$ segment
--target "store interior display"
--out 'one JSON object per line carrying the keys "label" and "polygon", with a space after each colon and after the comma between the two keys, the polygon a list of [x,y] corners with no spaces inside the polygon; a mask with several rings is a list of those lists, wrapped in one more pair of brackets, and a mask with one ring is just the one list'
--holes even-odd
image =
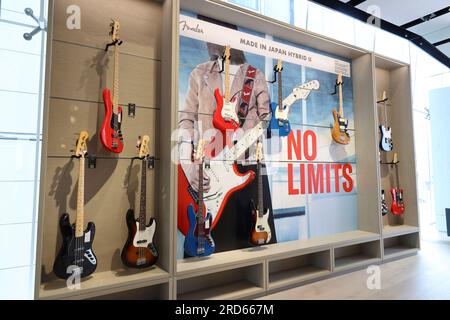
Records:
{"label": "store interior display", "polygon": [[[149,299],[227,299],[254,298],[284,288],[416,253],[419,247],[418,218],[409,69],[408,65],[280,24],[219,1],[168,0],[162,1],[123,0],[117,9],[107,0],[99,0],[93,10],[89,0],[51,1],[50,12],[53,20],[49,27],[49,76],[45,101],[43,165],[38,230],[36,296],[40,299],[92,299],[134,297]],[[73,2],[83,10],[83,29],[71,31],[65,27],[65,9]],[[75,210],[77,218],[72,226],[69,217]],[[75,149],[71,150],[75,134],[78,138]],[[390,190],[392,198],[386,200],[385,191]],[[68,73],[75,81],[65,82]],[[110,36],[104,31],[109,23]],[[396,154],[402,155],[401,165]],[[73,278],[83,278],[78,284]]]}

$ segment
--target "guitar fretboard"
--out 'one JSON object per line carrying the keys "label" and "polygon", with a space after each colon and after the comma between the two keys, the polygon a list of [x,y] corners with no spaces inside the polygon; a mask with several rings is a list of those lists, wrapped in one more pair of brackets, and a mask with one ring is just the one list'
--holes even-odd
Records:
{"label": "guitar fretboard", "polygon": [[263,217],[264,213],[263,196],[263,187],[262,170],[262,166],[261,161],[258,161],[257,164],[257,174],[258,194],[258,214],[260,218]]}
{"label": "guitar fretboard", "polygon": [[85,165],[85,159],[83,154],[79,160],[79,166],[80,164],[79,173],[78,185],[77,198],[77,210],[75,228],[76,237],[82,237],[84,233],[84,187]]}
{"label": "guitar fretboard", "polygon": [[113,90],[113,108],[114,108],[118,107],[119,101],[119,72],[120,70],[119,65],[120,53],[119,44],[114,45],[114,69]]}
{"label": "guitar fretboard", "polygon": [[141,181],[140,202],[140,213],[139,217],[140,229],[141,231],[145,230],[146,226],[146,220],[147,222],[146,215],[146,178],[147,162],[147,158],[142,159],[141,177]]}

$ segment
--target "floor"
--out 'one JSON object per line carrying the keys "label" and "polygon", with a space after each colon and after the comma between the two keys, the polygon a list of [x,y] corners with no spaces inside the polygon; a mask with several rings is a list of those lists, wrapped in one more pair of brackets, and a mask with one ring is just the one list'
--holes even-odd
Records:
{"label": "floor", "polygon": [[381,275],[381,289],[368,290],[367,280],[370,275],[364,270],[351,273],[269,295],[262,299],[287,300],[312,299],[419,299],[450,299],[450,241],[438,241],[422,240],[421,244],[422,248],[418,255],[380,265]]}

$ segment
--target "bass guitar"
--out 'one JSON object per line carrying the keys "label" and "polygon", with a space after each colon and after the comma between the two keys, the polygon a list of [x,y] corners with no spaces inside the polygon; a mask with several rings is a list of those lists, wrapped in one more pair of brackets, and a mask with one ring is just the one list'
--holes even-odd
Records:
{"label": "bass guitar", "polygon": [[226,46],[224,55],[223,57],[225,73],[225,87],[224,96],[221,95],[219,88],[216,88],[214,93],[216,102],[216,107],[215,111],[213,115],[213,123],[214,127],[222,132],[233,131],[237,130],[239,127],[239,120],[238,116],[236,112],[237,98],[235,97],[231,100],[230,87],[230,53],[231,49],[230,46]]}
{"label": "bass guitar", "polygon": [[149,149],[148,145],[150,140],[148,136],[143,136],[140,140],[138,147],[139,151],[138,157],[142,160],[141,175],[140,206],[140,211],[139,218],[135,219],[134,209],[129,209],[126,215],[126,220],[128,228],[128,239],[122,251],[121,258],[124,264],[125,265],[132,268],[145,268],[153,266],[157,261],[158,257],[158,253],[153,241],[156,230],[156,221],[153,217],[147,225],[146,208],[146,178],[147,164],[149,156]]}
{"label": "bass guitar", "polygon": [[278,74],[278,103],[272,103],[271,106],[272,114],[272,118],[270,124],[270,131],[278,130],[279,136],[282,137],[288,136],[291,130],[290,123],[288,119],[291,106],[297,101],[301,99],[306,100],[310,94],[312,90],[317,90],[321,87],[319,81],[315,80],[305,83],[293,89],[292,93],[284,100],[282,98],[282,62],[280,59],[275,69]]}
{"label": "bass guitar", "polygon": [[198,256],[210,256],[215,250],[215,243],[211,236],[212,217],[211,216],[204,204],[204,193],[203,189],[204,171],[204,166],[208,167],[210,164],[204,162],[204,140],[199,140],[198,147],[194,155],[194,161],[199,161],[199,184],[196,205],[194,205],[194,202],[190,204],[187,210],[187,214],[189,223],[189,228],[185,237],[184,248],[186,255],[193,257]]}
{"label": "bass guitar", "polygon": [[[121,130],[122,116],[122,109],[119,105],[119,60],[120,56],[119,47],[122,42],[119,38],[119,33],[120,25],[119,21],[114,20],[111,26],[112,29],[110,33],[112,40],[112,44],[114,47],[114,68],[113,91],[113,98],[111,101],[111,92],[107,87],[103,92],[105,115],[100,133],[100,140],[104,147],[111,152],[116,153],[121,153],[123,150],[123,138]],[[117,107],[117,114],[114,109],[116,106]]]}
{"label": "bass guitar", "polygon": [[394,154],[394,160],[393,162],[395,167],[396,175],[396,187],[391,189],[392,203],[391,208],[391,212],[395,215],[400,215],[404,214],[405,209],[405,205],[403,199],[403,191],[400,187],[399,179],[397,154]]}
{"label": "bass guitar", "polygon": [[53,270],[58,278],[67,279],[74,274],[83,278],[89,276],[96,270],[97,264],[97,259],[92,248],[95,232],[95,226],[93,222],[89,222],[86,229],[84,231],[84,186],[85,164],[85,158],[87,154],[87,140],[89,136],[86,131],[81,132],[76,145],[75,155],[79,160],[79,174],[78,185],[77,202],[76,219],[75,223],[71,226],[69,214],[65,213],[61,216],[59,223],[63,241],[62,246],[54,262]]}
{"label": "bass guitar", "polygon": [[380,149],[383,151],[388,152],[393,150],[392,129],[388,126],[387,121],[388,123],[387,112],[386,104],[388,100],[386,93],[384,90],[382,100],[378,101],[378,103],[382,103],[384,108],[385,123],[379,126],[381,134],[380,145]]}
{"label": "bass guitar", "polygon": [[348,145],[350,142],[350,136],[348,132],[348,119],[344,118],[343,99],[343,91],[342,89],[343,85],[342,74],[339,74],[335,86],[337,90],[338,87],[339,95],[339,112],[335,109],[333,109],[333,113],[334,123],[332,130],[332,137],[335,142],[344,145]]}
{"label": "bass guitar", "polygon": [[[251,146],[254,145],[267,129],[270,122],[270,113],[266,118],[262,120],[253,128],[249,130],[241,137],[237,143],[232,146],[226,145],[220,153],[215,156],[213,161],[204,169],[210,180],[210,190],[203,193],[203,201],[206,208],[206,212],[210,213],[213,220],[212,228],[213,230],[221,215],[228,200],[232,194],[248,185],[254,178],[255,173],[252,170],[245,173],[239,173],[237,166],[236,161],[243,158],[247,149]],[[178,228],[185,236],[189,227],[189,222],[186,218],[186,212],[191,203],[197,202],[197,194],[191,186],[182,169],[181,165],[178,165]]]}
{"label": "bass guitar", "polygon": [[269,214],[269,209],[265,209],[263,202],[264,197],[263,193],[262,164],[263,154],[262,147],[262,143],[258,142],[256,149],[257,172],[256,172],[258,192],[257,197],[257,206],[252,198],[251,204],[252,210],[252,217],[253,221],[251,233],[250,238],[250,243],[254,245],[263,245],[269,243],[271,239],[271,229],[268,222]]}

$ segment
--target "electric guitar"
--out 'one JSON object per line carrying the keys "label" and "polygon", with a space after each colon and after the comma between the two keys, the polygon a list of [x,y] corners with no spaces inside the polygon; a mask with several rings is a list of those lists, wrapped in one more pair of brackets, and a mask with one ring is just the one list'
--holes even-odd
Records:
{"label": "electric guitar", "polygon": [[258,142],[256,150],[257,170],[257,183],[258,189],[257,202],[256,206],[252,198],[251,202],[253,223],[250,238],[250,243],[254,245],[261,245],[269,243],[271,239],[271,230],[268,222],[269,214],[269,209],[264,209],[263,198],[262,164],[261,163],[263,158],[262,143]]}
{"label": "electric guitar", "polygon": [[278,74],[278,103],[271,103],[272,117],[270,127],[271,130],[279,130],[279,136],[283,137],[288,136],[291,130],[290,123],[288,119],[290,110],[290,108],[297,100],[301,99],[306,100],[313,89],[314,90],[318,90],[320,87],[320,83],[316,80],[311,81],[303,84],[293,89],[292,93],[284,100],[282,98],[282,62],[280,59],[275,69]]}
{"label": "electric guitar", "polygon": [[343,85],[342,74],[339,74],[336,82],[336,86],[339,90],[339,112],[335,109],[333,109],[333,113],[334,123],[332,130],[332,137],[334,141],[340,144],[344,145],[348,145],[350,142],[350,136],[348,132],[348,119],[344,118],[343,99],[343,92],[342,87]]}
{"label": "electric guitar", "polygon": [[59,223],[63,241],[62,246],[54,262],[53,271],[59,278],[66,279],[74,274],[78,275],[82,278],[89,276],[96,270],[97,264],[97,259],[92,248],[95,232],[95,226],[93,222],[89,222],[85,231],[84,228],[84,186],[85,164],[85,158],[87,154],[87,141],[89,136],[86,131],[81,132],[77,142],[75,154],[79,159],[79,173],[77,202],[76,219],[75,223],[71,226],[69,214],[65,213],[61,216]]}
{"label": "electric guitar", "polygon": [[385,192],[386,191],[382,190],[381,195],[381,210],[382,216],[384,216],[388,214],[389,212],[388,206],[386,201],[385,198]]}
{"label": "electric guitar", "polygon": [[224,96],[221,95],[219,88],[216,88],[214,93],[216,102],[216,109],[213,115],[213,124],[215,128],[223,132],[232,131],[236,131],[239,127],[239,120],[238,116],[236,112],[237,98],[235,97],[231,100],[230,87],[230,46],[226,46],[225,51],[223,58],[224,59],[225,79],[225,89]]}
{"label": "electric guitar", "polygon": [[386,152],[392,151],[393,149],[392,131],[391,127],[388,126],[387,113],[386,103],[388,99],[386,95],[386,92],[384,90],[382,100],[377,102],[379,103],[383,103],[384,106],[385,124],[379,126],[381,134],[380,147],[380,149]]}
{"label": "electric guitar", "polygon": [[[123,150],[123,138],[121,130],[122,116],[122,109],[119,105],[119,59],[120,55],[119,51],[119,47],[121,43],[119,36],[120,23],[115,19],[111,25],[112,29],[110,33],[114,47],[114,60],[113,99],[111,102],[111,93],[109,89],[104,89],[103,95],[105,114],[100,134],[100,140],[104,147],[111,152],[116,153],[121,153]],[[117,106],[117,114],[113,109]]]}
{"label": "electric guitar", "polygon": [[393,162],[395,166],[396,176],[396,187],[391,189],[392,201],[391,212],[395,215],[401,215],[404,213],[405,209],[405,205],[403,199],[403,191],[400,187],[398,169],[398,163],[397,154],[394,154],[394,160]]}
{"label": "electric guitar", "polygon": [[158,258],[158,253],[153,241],[156,230],[156,221],[153,217],[147,225],[146,210],[146,179],[147,163],[149,155],[149,149],[148,145],[150,140],[148,136],[143,136],[140,141],[138,146],[139,150],[138,158],[142,159],[141,178],[140,203],[140,211],[139,218],[135,220],[134,209],[129,209],[126,215],[126,220],[128,228],[128,239],[122,251],[121,257],[124,264],[125,265],[132,268],[145,268],[153,266],[156,262]]}
{"label": "electric guitar", "polygon": [[[205,169],[205,172],[210,179],[210,190],[203,193],[203,201],[207,211],[211,214],[213,221],[211,229],[214,229],[221,215],[228,200],[234,192],[242,189],[250,183],[254,178],[255,173],[251,170],[245,173],[239,173],[237,166],[236,161],[244,156],[247,149],[258,141],[268,127],[271,115],[269,114],[253,128],[249,130],[241,137],[237,143],[232,146],[226,145],[223,149]],[[189,222],[186,218],[186,212],[191,203],[197,202],[197,194],[191,186],[182,168],[179,164],[178,169],[178,228],[185,236],[189,227]]]}
{"label": "electric guitar", "polygon": [[209,164],[204,162],[204,141],[200,140],[195,154],[194,152],[194,161],[200,161],[199,165],[199,183],[197,199],[195,208],[193,203],[190,204],[187,210],[187,214],[189,222],[189,229],[186,235],[184,243],[184,249],[186,254],[191,257],[200,256],[210,256],[215,250],[215,243],[211,236],[212,217],[211,216],[204,204],[204,193],[203,189],[204,171],[204,166],[208,167]]}

